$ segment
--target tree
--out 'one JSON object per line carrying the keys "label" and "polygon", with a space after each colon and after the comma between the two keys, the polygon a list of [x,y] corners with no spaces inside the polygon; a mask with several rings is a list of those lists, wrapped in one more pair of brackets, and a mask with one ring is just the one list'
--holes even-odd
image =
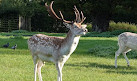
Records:
{"label": "tree", "polygon": [[107,31],[107,30],[109,26],[110,16],[111,16],[112,4],[111,0],[86,0],[83,6],[86,10],[84,10],[88,12],[87,15],[89,19],[87,19],[91,21],[89,22],[92,22],[92,31],[101,32]]}
{"label": "tree", "polygon": [[19,5],[18,4],[19,14],[20,14],[19,17],[19,29],[27,30],[31,31],[31,18],[34,14],[35,10],[37,10],[38,5],[39,6],[38,2],[33,0],[34,1],[26,0],[19,0],[18,2],[22,3]]}
{"label": "tree", "polygon": [[[79,10],[79,11],[83,11],[84,15],[88,18],[86,18],[86,23],[91,23],[93,27],[92,28],[93,31],[100,32],[106,32],[109,27],[109,22],[110,20],[114,20],[115,22],[124,21],[124,22],[137,23],[137,0],[56,0],[53,7],[58,16],[59,14],[58,10],[59,11],[62,11],[63,15],[64,13],[64,18],[67,20],[73,20],[75,19],[75,15],[73,11],[73,8],[75,4]],[[22,29],[29,30],[33,29],[35,31],[39,31],[58,32],[64,32],[68,29],[59,25],[62,23],[58,23],[52,22],[55,20],[47,16],[47,14],[48,14],[44,5],[46,1],[47,2],[49,3],[53,0],[0,0],[0,17],[1,15],[1,14],[10,13],[16,13],[20,15],[20,19],[19,28]],[[60,26],[61,27],[56,27],[56,26]],[[40,20],[36,20],[36,18],[38,19]],[[33,24],[30,23],[33,22]],[[51,19],[50,21],[48,20]],[[31,27],[33,26],[34,28]],[[39,18],[40,17],[42,18]],[[48,27],[49,26],[51,27]]]}
{"label": "tree", "polygon": [[18,10],[16,4],[14,0],[0,0],[0,15],[3,14],[12,12],[13,13],[17,13]]}
{"label": "tree", "polygon": [[6,14],[10,13],[19,14],[19,29],[22,29],[31,31],[31,18],[35,13],[34,14],[35,10],[37,10],[39,6],[39,4],[37,0],[32,1],[30,0],[1,0],[0,9],[0,14]]}
{"label": "tree", "polygon": [[80,1],[84,2],[82,6],[83,6],[83,10],[84,8],[86,13],[87,12],[88,23],[89,21],[92,22],[92,30],[98,32],[103,32],[107,31],[107,30],[109,27],[109,21],[112,20],[119,22],[117,21],[123,21],[128,22],[137,23],[137,8],[136,10],[137,4],[136,5],[137,1],[135,0],[82,0]]}
{"label": "tree", "polygon": [[111,19],[117,22],[121,21],[121,22],[125,21],[123,22],[136,23],[137,25],[137,7],[136,9],[137,5],[136,2],[137,4],[137,0],[123,0],[125,1],[120,0],[122,1],[118,2],[113,11],[113,14],[111,15],[113,15]]}

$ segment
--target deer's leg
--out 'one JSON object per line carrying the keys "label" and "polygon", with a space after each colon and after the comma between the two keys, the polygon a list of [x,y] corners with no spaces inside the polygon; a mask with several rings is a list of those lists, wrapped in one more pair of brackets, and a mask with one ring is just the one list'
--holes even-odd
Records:
{"label": "deer's leg", "polygon": [[34,81],[36,81],[36,77],[37,69],[37,56],[33,56],[34,68]]}
{"label": "deer's leg", "polygon": [[119,45],[119,49],[115,52],[115,68],[117,68],[117,58],[122,52],[123,54],[124,49],[125,51],[125,46],[120,47]]}
{"label": "deer's leg", "polygon": [[43,61],[39,60],[37,64],[37,69],[39,80],[40,81],[42,81],[41,69],[43,65]]}
{"label": "deer's leg", "polygon": [[58,72],[58,80],[56,81],[62,81],[62,69],[64,65],[64,63],[62,63],[58,62],[57,64],[56,62],[56,68]]}
{"label": "deer's leg", "polygon": [[129,61],[126,55],[127,51],[128,52],[132,50],[128,48],[124,50],[126,51],[123,52],[123,56],[125,57],[128,67],[130,65],[129,62]]}
{"label": "deer's leg", "polygon": [[61,70],[61,72],[64,65],[64,63],[62,63],[60,64]]}

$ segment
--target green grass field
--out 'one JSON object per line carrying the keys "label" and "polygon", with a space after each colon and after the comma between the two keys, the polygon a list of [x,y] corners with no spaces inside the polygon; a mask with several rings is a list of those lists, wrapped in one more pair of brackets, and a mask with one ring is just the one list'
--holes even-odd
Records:
{"label": "green grass field", "polygon": [[[63,68],[63,81],[137,81],[137,60],[135,59],[136,55],[133,55],[136,53],[132,52],[128,53],[128,55],[130,63],[130,67],[127,67],[126,62],[126,61],[122,55],[121,54],[118,58],[118,67],[119,68],[115,69],[114,64],[114,54],[117,49],[118,49],[117,42],[117,37],[108,37],[110,38],[102,37],[81,37],[78,47],[65,64]],[[6,34],[2,34],[1,36],[0,34],[0,81],[33,81],[34,79],[34,74],[33,67],[34,67],[31,55],[27,47],[27,39],[30,37],[22,37],[6,36]],[[44,67],[43,65],[42,71],[43,81],[57,81],[57,72],[53,63],[46,63]],[[1,48],[3,44],[7,43],[7,42],[11,43],[9,48]],[[9,49],[15,44],[19,45],[18,46],[17,50]],[[47,35],[62,36],[66,36],[63,34],[49,34]],[[38,81],[38,77],[37,80]]]}

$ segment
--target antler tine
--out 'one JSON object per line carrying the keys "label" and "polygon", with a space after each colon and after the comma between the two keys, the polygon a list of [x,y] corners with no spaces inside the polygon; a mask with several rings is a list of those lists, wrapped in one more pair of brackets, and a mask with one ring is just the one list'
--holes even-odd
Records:
{"label": "antler tine", "polygon": [[84,17],[83,12],[81,10],[82,20]]}
{"label": "antler tine", "polygon": [[51,15],[54,19],[58,20],[56,19],[60,20],[62,19],[58,17],[54,11],[52,7],[52,5],[54,1],[52,1],[49,7],[46,2],[45,5],[47,9],[48,13],[49,11],[50,17]]}
{"label": "antler tine", "polygon": [[76,15],[76,22],[80,22],[81,21],[80,14],[77,8],[76,7],[75,5],[74,8],[75,11],[74,11]]}
{"label": "antler tine", "polygon": [[75,22],[77,22],[78,18],[78,16],[76,12],[74,11],[76,17]]}
{"label": "antler tine", "polygon": [[86,16],[85,18],[82,11],[81,10],[82,20],[81,19],[80,23],[83,23],[86,18]]}
{"label": "antler tine", "polygon": [[85,16],[84,19],[82,19],[80,23],[83,23],[86,18]]}
{"label": "antler tine", "polygon": [[64,17],[61,11],[59,11],[60,14],[62,19],[64,20]]}
{"label": "antler tine", "polygon": [[69,21],[65,20],[63,15],[61,11],[59,11],[63,22],[70,23],[72,23],[72,21]]}
{"label": "antler tine", "polygon": [[68,23],[72,23],[72,21],[68,21],[64,20],[64,18],[61,12],[62,11],[59,11],[61,16],[61,18],[57,16],[52,7],[52,5],[54,1],[52,1],[49,7],[46,2],[45,5],[47,9],[48,13],[49,11],[50,17],[51,15],[54,19],[62,21]]}

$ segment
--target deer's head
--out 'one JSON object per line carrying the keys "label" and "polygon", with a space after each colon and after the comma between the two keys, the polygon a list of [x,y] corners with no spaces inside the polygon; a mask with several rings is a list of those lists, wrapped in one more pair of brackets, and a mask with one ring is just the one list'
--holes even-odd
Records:
{"label": "deer's head", "polygon": [[63,22],[64,25],[71,30],[72,33],[76,36],[78,36],[85,35],[88,31],[86,27],[88,26],[86,25],[82,25],[82,24],[86,18],[86,16],[85,18],[83,14],[81,10],[81,15],[79,12],[77,8],[75,7],[77,6],[74,6],[74,10],[76,17],[75,21],[69,21],[65,20],[61,11],[59,11],[60,13],[61,18],[57,16],[52,7],[53,2],[53,0],[49,6],[48,6],[46,2],[45,5],[47,9],[48,13],[49,11],[50,16],[57,20],[61,20],[59,21]]}

